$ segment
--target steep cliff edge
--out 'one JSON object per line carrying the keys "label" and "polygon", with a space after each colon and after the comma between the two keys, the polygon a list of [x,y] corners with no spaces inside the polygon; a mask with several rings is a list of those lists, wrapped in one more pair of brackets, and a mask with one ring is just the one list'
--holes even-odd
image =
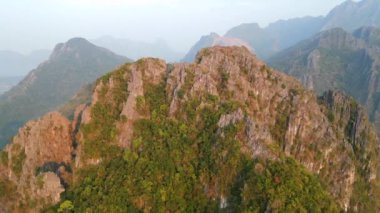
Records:
{"label": "steep cliff edge", "polygon": [[73,148],[70,122],[64,117],[57,113],[49,113],[38,120],[28,122],[24,127],[20,129],[17,135],[13,138],[12,143],[7,146],[1,153],[0,178],[0,202],[1,200],[0,212],[33,211],[49,204],[58,202],[60,199],[60,195],[64,190],[64,174],[70,171],[71,155]]}
{"label": "steep cliff edge", "polygon": [[[91,106],[85,110],[84,117],[79,139],[80,149],[77,165],[86,162],[91,164],[105,162],[114,154],[117,146],[133,148],[133,141],[140,139],[144,132],[138,133],[134,124],[146,120],[152,120],[160,112],[169,117],[160,119],[189,120],[186,110],[193,108],[194,120],[186,125],[201,122],[201,112],[212,107],[217,111],[222,109],[223,104],[232,104],[234,107],[219,115],[219,128],[221,132],[225,126],[241,124],[241,132],[234,137],[239,139],[242,152],[254,159],[274,160],[289,157],[295,159],[314,174],[316,174],[327,184],[327,188],[342,209],[359,208],[352,199],[356,191],[356,183],[359,179],[368,184],[376,178],[378,140],[362,109],[359,117],[354,118],[347,114],[327,113],[328,109],[327,104],[320,104],[314,94],[304,89],[301,84],[292,78],[273,70],[257,59],[246,49],[234,47],[229,48],[216,47],[200,51],[195,64],[181,64],[167,65],[163,62],[155,59],[144,59],[134,64],[130,64],[99,81]],[[342,96],[335,104],[354,114],[359,108],[352,109],[346,103],[347,98]],[[329,118],[330,114],[336,114],[342,117],[340,122],[334,122]],[[106,120],[112,129],[103,128],[99,132],[99,125]],[[146,77],[155,72],[155,81]],[[157,110],[152,110],[152,104],[159,103]],[[350,123],[353,118],[356,125]],[[361,168],[366,168],[365,172],[361,172]],[[106,114],[112,112],[112,117]],[[108,112],[103,115],[99,112]],[[198,124],[201,129],[203,124]],[[124,85],[125,90],[120,89]],[[119,127],[128,126],[124,129]]]}
{"label": "steep cliff edge", "polygon": [[378,209],[377,173],[379,144],[377,136],[364,111],[351,99],[337,93],[329,93],[318,99],[312,92],[305,89],[300,82],[267,66],[250,53],[248,49],[235,47],[214,47],[201,50],[194,64],[168,64],[158,59],[142,59],[135,63],[125,65],[98,80],[94,88],[91,104],[79,106],[74,114],[71,134],[75,148],[71,165],[73,169],[73,178],[62,197],[62,202],[52,209],[71,207],[77,211],[136,211],[143,209],[150,212],[198,210],[211,211],[223,209],[230,211],[306,211],[317,210],[338,213],[338,209],[363,211]]}

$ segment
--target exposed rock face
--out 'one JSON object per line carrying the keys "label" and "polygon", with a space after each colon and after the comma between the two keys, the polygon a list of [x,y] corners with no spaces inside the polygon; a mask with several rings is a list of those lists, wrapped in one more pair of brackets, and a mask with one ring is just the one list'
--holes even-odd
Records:
{"label": "exposed rock face", "polygon": [[[144,90],[146,84],[151,84],[156,85],[160,83],[163,75],[167,72],[167,65],[163,60],[150,58],[148,59],[142,59],[134,64],[127,64],[120,68],[125,72],[120,72],[118,77],[111,76],[107,79],[103,80],[98,83],[92,96],[92,100],[91,105],[85,108],[80,116],[81,122],[84,125],[90,125],[95,122],[92,116],[93,110],[100,105],[109,104],[114,107],[119,108],[119,112],[115,116],[122,119],[112,124],[116,127],[114,132],[118,132],[117,139],[112,143],[121,147],[129,147],[130,145],[133,134],[133,126],[134,122],[145,117],[146,116],[142,109],[137,106],[143,104]],[[79,144],[78,153],[76,164],[79,168],[87,164],[96,164],[102,161],[98,158],[93,158],[84,160],[81,155],[83,154],[82,145],[84,144]],[[125,93],[122,96],[123,101],[113,99],[114,93],[119,89],[121,93]],[[82,130],[77,137],[79,141],[88,139],[85,134],[84,136]],[[81,107],[77,109],[80,110]]]}
{"label": "exposed rock face", "polygon": [[[97,165],[105,161],[113,159],[126,149],[135,149],[140,139],[134,137],[136,122],[153,117],[160,123],[160,118],[155,111],[151,112],[149,107],[153,105],[159,109],[167,109],[169,118],[175,120],[185,119],[183,114],[187,104],[194,101],[199,104],[194,105],[195,119],[202,119],[198,113],[207,107],[212,102],[236,105],[232,111],[221,114],[217,120],[216,134],[222,138],[227,134],[225,129],[232,125],[240,126],[235,138],[241,145],[241,152],[253,159],[263,159],[271,161],[281,161],[285,156],[294,159],[304,166],[308,171],[321,178],[329,192],[343,210],[363,208],[354,200],[360,191],[356,183],[364,183],[369,186],[364,193],[374,193],[377,180],[379,141],[364,111],[352,100],[340,94],[330,93],[319,99],[312,92],[305,89],[302,84],[293,78],[268,67],[243,47],[215,47],[201,50],[194,64],[181,64],[167,65],[164,61],[156,59],[143,59],[133,64],[127,64],[97,81],[91,104],[87,106],[80,105],[74,117],[74,124],[70,124],[66,119],[61,120],[70,129],[75,126],[78,131],[70,131],[66,134],[52,134],[58,137],[68,138],[62,149],[57,145],[58,150],[67,150],[56,158],[42,152],[42,156],[46,156],[48,162],[69,163],[70,159],[72,134],[76,134],[75,140],[77,144],[74,170],[85,168],[89,165]],[[204,189],[207,196],[221,200],[220,207],[228,208],[228,199],[215,183],[209,185]],[[46,173],[43,179],[52,181],[48,190],[44,190],[43,194],[50,194],[54,200],[60,189],[52,173]],[[55,129],[53,124],[48,129],[41,132],[41,136]],[[34,166],[45,161],[30,160]],[[152,95],[162,95],[161,102]],[[140,147],[139,151],[143,152],[145,147]],[[15,139],[15,143],[21,143],[19,139]],[[56,140],[55,144],[60,144],[61,140]],[[273,207],[267,206],[268,212]],[[158,131],[162,136],[166,133]],[[375,203],[371,208],[376,209]],[[34,149],[23,145],[27,149]]]}
{"label": "exposed rock face", "polygon": [[[345,139],[346,135],[343,128],[335,131],[331,123],[321,111],[322,107],[317,103],[317,99],[311,92],[305,91],[299,83],[291,78],[269,69],[264,64],[253,57],[248,50],[241,48],[217,48],[207,49],[200,52],[195,67],[188,66],[187,70],[194,69],[194,83],[186,97],[195,97],[205,92],[225,99],[227,94],[231,94],[230,99],[246,104],[248,108],[247,134],[246,139],[253,156],[276,156],[277,152],[271,150],[270,146],[276,144],[287,155],[295,158],[311,171],[323,177],[330,186],[331,192],[339,201],[342,208],[347,210],[350,206],[350,200],[355,180],[355,161],[349,157],[353,154],[353,149]],[[377,137],[373,133],[372,127],[364,126],[359,128],[372,129],[371,135],[365,138],[366,143],[373,145],[377,144]],[[240,116],[227,115],[222,117],[221,124],[228,120],[232,122]],[[221,79],[223,75],[228,76],[224,83]],[[365,122],[365,115],[357,119]],[[172,74],[176,77],[178,72],[174,70]],[[342,138],[337,137],[338,132],[342,134]],[[375,175],[375,170],[371,170],[370,174]],[[355,126],[355,131],[361,131]],[[335,153],[340,153],[339,157]],[[370,126],[367,120],[366,124]],[[359,134],[363,138],[363,134]]]}
{"label": "exposed rock face", "polygon": [[69,168],[71,161],[71,155],[73,148],[72,144],[71,125],[67,119],[58,113],[49,113],[38,120],[28,122],[19,132],[14,138],[12,144],[8,145],[3,152],[7,154],[7,163],[0,172],[0,181],[9,183],[15,186],[15,191],[9,191],[6,197],[14,197],[13,202],[3,202],[0,208],[0,212],[17,211],[15,210],[37,212],[40,208],[47,204],[56,203],[60,200],[60,193],[64,191],[64,186],[62,185],[64,181],[60,175],[64,172],[65,168]]}
{"label": "exposed rock face", "polygon": [[[328,114],[329,119],[335,124],[333,128],[341,128],[339,132],[346,133],[345,139],[352,147],[357,158],[368,171],[364,177],[369,182],[376,179],[376,172],[378,165],[378,160],[375,156],[379,150],[379,144],[372,142],[378,138],[372,128],[373,128],[369,121],[368,116],[365,110],[355,102],[354,98],[348,98],[340,92],[336,92],[328,91],[320,99],[327,107],[329,111]],[[365,155],[361,155],[360,153],[366,153]],[[342,134],[338,137],[344,137]]]}
{"label": "exposed rock face", "polygon": [[121,116],[125,116],[127,118],[127,122],[118,124],[119,134],[118,144],[123,147],[129,147],[133,134],[133,126],[134,122],[146,116],[138,110],[137,107],[138,98],[144,97],[144,82],[148,82],[156,85],[160,83],[161,77],[165,74],[166,70],[166,64],[163,60],[149,59],[144,61],[140,64],[130,66],[131,74],[130,79],[128,83],[128,98],[122,109]]}
{"label": "exposed rock face", "polygon": [[[198,55],[195,64],[175,64],[168,70],[164,62],[150,59],[144,59],[136,64],[127,66],[117,75],[122,75],[128,82],[128,94],[121,105],[120,116],[127,117],[127,122],[117,121],[119,139],[112,143],[127,148],[133,134],[132,128],[135,121],[144,117],[144,113],[138,109],[136,98],[144,95],[144,85],[151,84],[157,85],[160,81],[166,80],[166,91],[170,105],[169,114],[173,117],[177,116],[181,107],[186,101],[200,98],[207,94],[217,97],[222,100],[232,100],[246,107],[231,114],[223,115],[219,122],[220,128],[232,123],[243,122],[245,131],[240,137],[244,139],[242,152],[247,153],[254,158],[262,158],[274,160],[283,155],[295,158],[310,171],[320,176],[326,183],[330,192],[337,200],[341,208],[347,210],[352,207],[350,203],[354,190],[355,181],[359,178],[357,172],[358,168],[365,167],[370,167],[365,176],[367,182],[376,179],[376,152],[367,155],[375,157],[361,161],[351,157],[363,153],[368,153],[378,149],[378,142],[377,137],[362,110],[350,108],[351,100],[343,96],[334,97],[332,102],[325,101],[321,106],[313,93],[304,89],[300,83],[292,78],[268,68],[264,63],[258,60],[246,48],[230,47],[226,48],[215,47],[202,50]],[[112,79],[117,79],[116,75],[103,82],[98,83],[98,93],[103,87],[112,92],[112,86],[117,85]],[[338,122],[329,120],[327,109],[338,107],[344,111],[336,111]],[[89,110],[93,109],[97,102],[106,100],[110,101],[113,94],[109,93],[101,98],[96,95]],[[349,132],[347,127],[353,118],[350,113],[360,113],[355,118],[355,125],[350,127]],[[91,159],[93,164],[101,161]],[[361,151],[357,152],[357,147],[362,147]],[[81,139],[86,142],[86,137]]]}
{"label": "exposed rock face", "polygon": [[369,27],[364,27],[351,34],[346,32],[341,29],[332,29],[321,33],[314,37],[278,54],[269,60],[271,65],[301,80],[304,85],[311,89],[315,90],[318,94],[322,94],[328,90],[338,89],[353,97],[366,107],[369,113],[370,118],[376,125],[377,130],[380,131],[379,116],[379,100],[378,96],[379,80],[378,73],[380,65],[379,54],[380,56],[380,30]]}
{"label": "exposed rock face", "polygon": [[[169,99],[171,116],[176,116],[183,103],[189,100],[208,94],[218,97],[223,100],[233,100],[246,106],[246,115],[242,116],[242,110],[232,114],[222,116],[220,123],[221,127],[228,123],[241,121],[245,122],[245,144],[242,151],[250,153],[253,158],[265,156],[270,159],[275,159],[283,153],[296,159],[312,172],[321,176],[328,183],[331,194],[337,199],[341,207],[347,210],[350,206],[350,201],[356,177],[357,161],[350,157],[356,154],[353,147],[357,142],[350,143],[350,138],[358,136],[365,146],[364,152],[369,152],[368,146],[377,148],[377,138],[363,113],[357,119],[357,125],[348,134],[345,127],[341,127],[343,121],[337,124],[329,120],[324,111],[325,107],[318,104],[317,98],[310,92],[305,90],[299,82],[285,75],[272,70],[255,58],[246,48],[226,48],[216,47],[209,49],[205,49],[199,53],[195,64],[176,64],[167,72],[163,62],[153,62],[149,60],[142,60],[139,64],[149,64],[141,69],[136,69],[136,65],[129,65],[124,76],[128,76],[128,95],[121,111],[121,115],[127,116],[128,120],[119,131],[119,139],[128,141],[132,134],[131,130],[134,121],[144,117],[138,110],[133,110],[136,101],[134,95],[140,96],[144,94],[143,85],[151,83],[155,84],[159,83],[143,76],[153,72],[162,79],[166,79],[166,92]],[[107,83],[100,83],[101,87],[112,87],[112,76]],[[369,176],[376,177],[375,162],[373,169],[368,172]],[[352,132],[358,131],[360,132],[364,129],[369,130],[368,134],[357,133],[352,137]],[[342,115],[346,121],[350,120],[347,114]],[[118,145],[125,147],[125,142]],[[349,106],[343,105],[343,109]],[[346,98],[342,96],[343,102]],[[335,153],[340,153],[338,157]],[[374,162],[373,158],[370,162]]]}

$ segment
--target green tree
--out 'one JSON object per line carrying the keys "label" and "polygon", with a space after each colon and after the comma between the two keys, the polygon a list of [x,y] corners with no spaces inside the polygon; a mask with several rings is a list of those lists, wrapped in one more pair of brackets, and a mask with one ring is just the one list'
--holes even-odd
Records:
{"label": "green tree", "polygon": [[72,211],[74,208],[74,206],[71,201],[67,200],[65,201],[64,202],[60,204],[58,211],[59,212],[65,213],[72,212]]}

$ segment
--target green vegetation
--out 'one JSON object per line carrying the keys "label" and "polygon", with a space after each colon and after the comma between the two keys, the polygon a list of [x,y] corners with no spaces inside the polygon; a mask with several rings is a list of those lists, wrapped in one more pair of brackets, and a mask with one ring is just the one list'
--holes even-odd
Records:
{"label": "green vegetation", "polygon": [[71,201],[64,201],[59,207],[58,211],[56,212],[61,213],[66,213],[73,212],[71,211],[75,208],[74,207]]}
{"label": "green vegetation", "polygon": [[136,109],[139,113],[144,114],[146,114],[147,113],[147,109],[145,101],[145,98],[143,96],[139,96],[137,97],[136,98]]}
{"label": "green vegetation", "polygon": [[290,110],[289,107],[283,107],[288,105],[284,102],[283,101],[277,109],[280,112],[277,116],[275,124],[274,124],[270,130],[271,130],[271,133],[274,139],[278,144],[279,147],[283,148],[285,144],[285,140],[286,132],[288,128]]}
{"label": "green vegetation", "polygon": [[195,76],[194,72],[188,69],[186,69],[186,76],[185,81],[181,88],[177,93],[177,94],[180,99],[184,98],[185,94],[190,90],[192,85],[193,85]]}
{"label": "green vegetation", "polygon": [[36,183],[38,188],[41,189],[43,188],[44,184],[43,175],[41,174],[39,174],[36,179]]}
{"label": "green vegetation", "polygon": [[221,72],[221,84],[222,90],[226,90],[227,88],[229,77],[230,79],[229,73],[228,73],[223,69],[219,72]]}
{"label": "green vegetation", "polygon": [[240,181],[235,189],[237,196],[235,207],[242,212],[265,212],[268,210],[276,212],[339,212],[337,207],[331,197],[323,188],[316,177],[307,172],[303,167],[292,159],[288,158],[281,161],[265,162],[257,161],[249,164]]}
{"label": "green vegetation", "polygon": [[[379,204],[378,204],[376,199],[375,198],[379,199],[378,196],[371,196],[371,191],[373,190],[374,186],[370,184],[367,180],[361,176],[360,176],[356,178],[353,191],[354,191],[352,198],[351,196],[350,205],[353,206],[358,206],[360,210],[360,212],[366,212],[371,213],[371,212],[375,213],[376,211],[375,206],[379,208]],[[351,212],[356,212],[353,208]]]}
{"label": "green vegetation", "polygon": [[24,148],[23,148],[18,144],[14,144],[11,149],[12,155],[11,154],[12,158],[11,159],[12,163],[11,167],[13,172],[18,176],[21,174],[23,166],[24,161],[26,158],[25,152]]}
{"label": "green vegetation", "polygon": [[0,164],[4,165],[2,166],[7,166],[8,164],[8,153],[6,151],[2,150],[0,152]]}
{"label": "green vegetation", "polygon": [[[217,124],[221,116],[235,111],[241,107],[238,103],[219,101],[217,97],[208,95],[201,96],[183,103],[177,116],[171,118],[167,117],[169,108],[164,83],[156,85],[144,84],[145,95],[142,99],[150,118],[137,121],[134,126],[134,137],[131,147],[96,166],[84,169],[78,172],[79,176],[77,184],[71,187],[63,196],[63,202],[54,209],[68,209],[75,212],[139,212],[143,211],[158,212],[213,212],[218,211],[222,208],[233,211],[252,211],[263,212],[266,207],[278,211],[294,210],[298,211],[317,210],[334,212],[336,208],[334,203],[319,183],[318,179],[305,171],[300,165],[289,159],[277,162],[260,163],[252,161],[250,156],[241,153],[242,141],[235,137],[246,130],[243,122],[229,125],[220,130]],[[99,109],[94,108],[93,121],[85,132],[85,139],[95,141],[112,141],[112,127],[117,119],[117,109],[100,110],[106,106],[118,105],[116,100],[106,104],[100,97]],[[91,146],[93,150],[103,149],[99,146]],[[99,134],[89,131],[96,128]],[[263,169],[258,169],[261,164]],[[98,123],[103,125],[94,126]]]}
{"label": "green vegetation", "polygon": [[[105,82],[99,93],[98,102],[92,107],[91,116],[91,122],[88,124],[82,125],[80,130],[83,134],[83,139],[84,159],[109,158],[118,154],[121,150],[114,143],[117,135],[116,122],[119,121],[125,121],[126,117],[119,117],[122,110],[123,104],[127,99],[128,95],[128,79],[124,78],[125,74],[129,72],[128,65],[125,65],[117,71],[112,73],[112,75],[107,75],[100,80],[105,81],[112,79],[113,81],[113,86],[111,89]],[[112,97],[108,95],[112,93]]]}
{"label": "green vegetation", "polygon": [[13,183],[8,180],[6,180],[0,179],[0,202],[3,199],[11,199],[15,193],[16,189],[16,187]]}
{"label": "green vegetation", "polygon": [[327,116],[327,117],[330,123],[334,123],[335,121],[335,115],[333,111],[329,110],[328,109]]}

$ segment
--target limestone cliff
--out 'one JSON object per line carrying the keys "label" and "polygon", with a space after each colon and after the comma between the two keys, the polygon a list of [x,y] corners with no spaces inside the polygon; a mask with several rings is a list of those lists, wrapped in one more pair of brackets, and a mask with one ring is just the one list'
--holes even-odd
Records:
{"label": "limestone cliff", "polygon": [[[104,211],[112,207],[115,211],[134,210],[159,211],[161,207],[168,210],[206,206],[233,211],[255,208],[250,200],[264,195],[257,210],[266,211],[287,210],[291,211],[316,210],[336,212],[334,202],[341,210],[355,210],[364,212],[369,209],[377,209],[377,177],[379,142],[364,110],[352,100],[338,93],[329,93],[318,99],[313,92],[305,89],[300,82],[267,66],[243,47],[214,47],[201,50],[193,64],[166,64],[163,60],[149,58],[125,65],[96,81],[90,104],[78,106],[72,124],[56,114],[53,122],[48,115],[35,125],[39,134],[34,136],[49,141],[50,153],[61,153],[49,155],[40,147],[39,156],[47,156],[35,160],[27,154],[36,149],[24,145],[21,141],[34,141],[34,137],[23,139],[28,126],[24,128],[7,149],[6,168],[12,167],[12,147],[21,144],[15,152],[25,150],[27,161],[21,160],[23,167],[20,177],[31,175],[30,168],[41,167],[48,162],[55,162],[61,165],[72,165],[74,177],[68,188],[70,196],[65,197],[74,204],[75,211]],[[284,174],[280,173],[267,180],[266,184],[281,185],[293,180],[287,176],[296,171],[300,171],[301,182],[290,183],[280,197],[275,199],[266,196],[271,190],[259,193],[254,180],[277,171],[268,172],[271,164],[280,164],[288,162],[293,169]],[[57,170],[42,170],[62,179]],[[59,187],[48,191],[55,198],[60,191]],[[291,200],[301,192],[305,193],[301,200]],[[38,126],[45,126],[45,120],[53,123],[45,130]],[[294,187],[301,190],[292,195]],[[19,183],[11,177],[5,180]],[[31,193],[37,194],[30,183]],[[8,204],[8,210],[15,207]]]}
{"label": "limestone cliff", "polygon": [[44,206],[60,201],[60,195],[64,190],[64,174],[70,170],[72,146],[72,139],[70,122],[64,117],[57,113],[49,113],[38,120],[29,122],[22,128],[19,131],[10,144],[1,152],[2,158],[0,174],[0,182],[4,188],[0,196],[1,205],[0,206],[0,212],[13,212],[17,211],[24,212],[34,212]]}
{"label": "limestone cliff", "polygon": [[[221,101],[233,101],[239,104],[240,108],[236,112],[222,116],[220,122],[220,128],[231,123],[243,122],[245,131],[239,136],[243,143],[242,152],[248,154],[253,158],[264,158],[274,160],[282,156],[292,157],[305,166],[308,170],[321,177],[328,186],[329,191],[338,202],[341,209],[348,210],[351,206],[356,180],[363,178],[368,183],[376,179],[378,140],[364,110],[358,108],[352,109],[347,103],[354,103],[354,101],[343,96],[331,103],[326,101],[322,104],[312,92],[308,91],[297,81],[268,67],[262,62],[257,59],[246,48],[230,47],[226,48],[216,47],[202,50],[198,55],[195,64],[176,64],[167,66],[161,61],[154,59],[143,59],[136,64],[128,65],[117,71],[105,80],[99,81],[91,106],[84,113],[84,127],[81,132],[82,136],[79,140],[80,146],[88,146],[88,154],[96,153],[96,160],[89,158],[80,160],[98,163],[107,158],[96,146],[105,146],[111,144],[128,148],[133,138],[132,126],[134,122],[147,116],[145,105],[146,88],[150,85],[162,84],[165,90],[169,116],[179,120],[187,102],[198,99],[201,103],[196,107],[198,111],[209,104],[203,98],[211,95]],[[94,128],[97,121],[90,117],[95,116],[98,103],[106,102],[105,106],[116,104],[119,108],[111,125],[115,126],[114,130],[110,130],[110,141],[103,141],[103,145],[93,145],[99,142],[100,137],[87,133],[88,124]],[[118,104],[115,95],[115,84],[117,89],[124,85],[126,91]],[[336,104],[343,110],[330,112]],[[337,122],[330,119],[331,114],[336,115]],[[86,151],[82,148],[81,155],[86,157]],[[156,78],[149,78],[150,73],[154,73]],[[365,174],[358,171],[367,167]]]}

